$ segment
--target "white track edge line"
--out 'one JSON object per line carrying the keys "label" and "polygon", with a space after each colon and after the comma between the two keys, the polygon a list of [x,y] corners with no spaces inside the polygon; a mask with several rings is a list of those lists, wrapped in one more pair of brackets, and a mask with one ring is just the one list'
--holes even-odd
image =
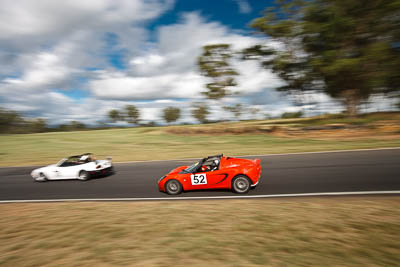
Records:
{"label": "white track edge line", "polygon": [[91,198],[81,199],[49,199],[21,200],[1,200],[0,203],[23,203],[58,202],[79,202],[118,201],[152,201],[163,200],[161,201],[170,200],[192,200],[215,199],[240,199],[263,198],[272,198],[295,197],[324,196],[335,196],[358,195],[370,195],[393,194],[400,194],[400,190],[393,190],[391,191],[365,191],[343,192],[330,192],[308,193],[282,194],[263,195],[231,196],[217,196],[195,197],[168,197],[134,198],[97,198],[89,199]]}

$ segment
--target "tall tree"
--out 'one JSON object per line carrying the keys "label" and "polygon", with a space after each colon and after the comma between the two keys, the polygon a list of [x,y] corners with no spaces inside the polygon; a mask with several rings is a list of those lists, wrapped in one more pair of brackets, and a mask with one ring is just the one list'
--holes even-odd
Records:
{"label": "tall tree", "polygon": [[79,121],[71,121],[70,124],[70,129],[75,130],[79,130],[86,129],[86,125],[83,123]]}
{"label": "tall tree", "polygon": [[270,69],[287,83],[278,90],[293,93],[300,93],[312,91],[322,91],[335,98],[341,100],[346,107],[348,114],[353,115],[357,113],[359,104],[374,94],[398,91],[400,87],[400,27],[400,0],[358,0],[354,1],[342,0],[280,0],[275,7],[266,10],[264,16],[254,20],[251,26],[259,32],[268,36],[279,44],[275,49],[261,45],[249,48],[244,51],[244,59],[261,59],[263,66]]}
{"label": "tall tree", "polygon": [[172,107],[168,107],[163,110],[163,116],[164,120],[168,123],[177,121],[180,117],[180,112],[182,111],[178,108]]}
{"label": "tall tree", "polygon": [[48,129],[47,130],[47,125],[46,120],[45,120],[41,118],[39,118],[32,120],[30,123],[31,130],[36,133],[42,132],[46,132]]}
{"label": "tall tree", "polygon": [[258,115],[261,113],[261,109],[257,107],[250,107],[249,109],[248,107],[248,111],[252,116],[253,118],[251,119],[257,119]]}
{"label": "tall tree", "polygon": [[192,116],[198,120],[198,121],[202,123],[206,123],[207,121],[207,117],[210,113],[207,106],[204,104],[196,103],[198,104],[195,104],[193,109],[192,110]]}
{"label": "tall tree", "polygon": [[225,110],[231,112],[237,120],[239,120],[242,114],[245,110],[245,107],[241,104],[239,103],[232,106],[227,106],[223,107]]}
{"label": "tall tree", "polygon": [[207,89],[208,90],[202,93],[208,98],[218,100],[226,96],[231,94],[229,88],[237,85],[236,84],[234,76],[238,75],[238,72],[234,70],[231,65],[230,61],[232,57],[232,52],[229,44],[217,44],[213,45],[207,45],[203,47],[203,51],[202,55],[198,59],[198,66],[202,75],[212,80],[212,82],[206,84]]}
{"label": "tall tree", "polygon": [[0,108],[0,133],[14,132],[17,129],[23,127],[25,122],[21,115],[14,111]]}
{"label": "tall tree", "polygon": [[119,111],[115,109],[112,110],[111,109],[108,113],[108,116],[111,120],[112,122],[116,122],[120,120],[121,120],[121,116]]}
{"label": "tall tree", "polygon": [[132,105],[126,105],[125,108],[125,112],[126,120],[130,123],[134,124],[138,124],[140,116],[140,112],[138,108]]}

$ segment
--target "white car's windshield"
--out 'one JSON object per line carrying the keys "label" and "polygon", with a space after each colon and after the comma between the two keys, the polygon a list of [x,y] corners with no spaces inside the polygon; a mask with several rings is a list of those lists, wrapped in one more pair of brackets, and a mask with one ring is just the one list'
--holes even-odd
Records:
{"label": "white car's windshield", "polygon": [[55,165],[59,167],[60,166],[68,159],[65,158],[63,159],[62,159]]}

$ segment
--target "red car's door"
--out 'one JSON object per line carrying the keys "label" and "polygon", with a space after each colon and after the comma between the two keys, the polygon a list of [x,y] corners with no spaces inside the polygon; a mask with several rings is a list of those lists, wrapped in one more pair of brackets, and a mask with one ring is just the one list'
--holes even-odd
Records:
{"label": "red car's door", "polygon": [[191,190],[202,189],[223,188],[227,188],[227,182],[228,174],[220,170],[215,170],[217,171],[201,172],[195,173],[190,175],[190,179],[189,184]]}
{"label": "red car's door", "polygon": [[229,174],[225,172],[227,171],[221,170],[218,170],[214,171],[208,172],[208,180],[209,188],[229,188],[228,183],[229,185]]}

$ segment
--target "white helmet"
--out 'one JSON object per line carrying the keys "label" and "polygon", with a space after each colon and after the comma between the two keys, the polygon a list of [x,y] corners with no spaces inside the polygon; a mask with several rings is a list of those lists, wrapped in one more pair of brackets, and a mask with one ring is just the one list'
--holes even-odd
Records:
{"label": "white helmet", "polygon": [[80,161],[84,161],[88,159],[89,156],[87,155],[83,155],[82,157],[81,155]]}

